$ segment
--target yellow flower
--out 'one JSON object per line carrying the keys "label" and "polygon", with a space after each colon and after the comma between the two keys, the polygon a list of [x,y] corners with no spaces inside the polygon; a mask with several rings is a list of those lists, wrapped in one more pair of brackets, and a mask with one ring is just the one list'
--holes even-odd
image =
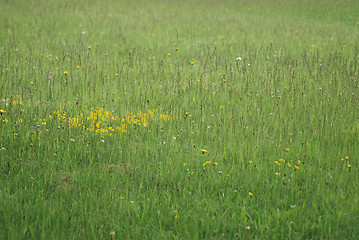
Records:
{"label": "yellow flower", "polygon": [[206,153],[207,151],[208,150],[202,149],[201,148],[201,152]]}
{"label": "yellow flower", "polygon": [[295,169],[299,170],[300,168],[297,166],[295,166]]}
{"label": "yellow flower", "polygon": [[281,96],[278,96],[278,99],[281,99]]}
{"label": "yellow flower", "polygon": [[344,161],[346,159],[342,158],[341,161]]}
{"label": "yellow flower", "polygon": [[119,44],[114,44],[115,47],[119,46],[117,45]]}
{"label": "yellow flower", "polygon": [[253,193],[249,192],[249,195],[252,196],[253,196]]}
{"label": "yellow flower", "polygon": [[107,52],[104,54],[107,56],[110,54]]}
{"label": "yellow flower", "polygon": [[346,165],[350,168],[352,166],[349,164]]}
{"label": "yellow flower", "polygon": [[134,201],[130,201],[132,205],[134,202]]}
{"label": "yellow flower", "polygon": [[167,56],[171,56],[170,52],[169,54],[168,52]]}
{"label": "yellow flower", "polygon": [[350,158],[347,156],[344,158],[347,160]]}
{"label": "yellow flower", "polygon": [[192,61],[191,64],[193,65],[195,62]]}
{"label": "yellow flower", "polygon": [[254,161],[249,161],[249,163],[252,163]]}
{"label": "yellow flower", "polygon": [[178,47],[176,47],[175,50],[178,51]]}
{"label": "yellow flower", "polygon": [[1,115],[6,112],[5,110],[1,109],[0,108],[0,113]]}
{"label": "yellow flower", "polygon": [[277,172],[274,174],[279,175],[279,173]]}
{"label": "yellow flower", "polygon": [[290,149],[288,148],[286,148],[286,151],[290,151]]}
{"label": "yellow flower", "polygon": [[68,71],[64,71],[64,74],[67,75],[68,73]]}
{"label": "yellow flower", "polygon": [[88,50],[91,50],[92,47],[90,46],[88,46]]}
{"label": "yellow flower", "polygon": [[214,163],[217,167],[218,163],[217,162]]}
{"label": "yellow flower", "polygon": [[79,66],[78,64],[76,67],[77,69],[81,67]]}
{"label": "yellow flower", "polygon": [[183,166],[186,166],[186,163],[183,163]]}

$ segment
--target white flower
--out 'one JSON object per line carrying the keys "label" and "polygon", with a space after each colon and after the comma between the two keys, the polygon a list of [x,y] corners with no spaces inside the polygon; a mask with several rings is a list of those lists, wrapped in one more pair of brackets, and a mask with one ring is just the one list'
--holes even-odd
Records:
{"label": "white flower", "polygon": [[104,140],[100,140],[101,143],[104,143],[106,141]]}
{"label": "white flower", "polygon": [[70,139],[70,141],[75,142],[75,140],[74,139]]}
{"label": "white flower", "polygon": [[241,57],[237,57],[236,60],[239,61],[237,60],[241,61],[243,59]]}

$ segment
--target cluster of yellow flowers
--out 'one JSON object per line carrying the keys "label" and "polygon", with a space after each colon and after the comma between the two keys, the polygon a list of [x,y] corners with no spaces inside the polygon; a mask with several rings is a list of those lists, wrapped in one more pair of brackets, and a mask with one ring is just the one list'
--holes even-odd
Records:
{"label": "cluster of yellow flowers", "polygon": [[21,95],[14,95],[16,96],[11,96],[13,97],[5,99],[1,99],[1,102],[4,103],[5,106],[7,106],[11,103],[13,105],[24,105],[24,103],[23,103]]}
{"label": "cluster of yellow flowers", "polygon": [[47,121],[59,125],[63,127],[76,128],[80,128],[87,131],[94,132],[97,134],[111,136],[116,133],[122,133],[126,132],[126,129],[132,126],[142,126],[147,127],[150,121],[158,119],[164,121],[174,120],[178,117],[165,114],[161,114],[156,117],[156,110],[149,110],[145,112],[140,111],[140,112],[136,114],[128,112],[127,111],[124,117],[117,116],[113,111],[108,111],[101,108],[97,109],[85,107],[82,112],[74,117],[69,116],[67,112],[59,110],[55,111],[46,118],[41,118],[36,121],[38,126],[47,124]]}
{"label": "cluster of yellow flowers", "polygon": [[[211,161],[207,161],[202,165],[204,166],[208,164],[210,165],[213,163]],[[217,162],[213,162],[215,163],[213,164],[217,166],[219,164]]]}
{"label": "cluster of yellow flowers", "polygon": [[352,166],[353,165],[349,164],[349,158],[347,155],[345,158],[341,158],[341,161],[346,163],[348,168],[351,168]]}
{"label": "cluster of yellow flowers", "polygon": [[[288,161],[284,159],[280,159],[282,158],[278,159],[278,161],[274,161],[275,164],[279,166],[283,164],[283,165],[287,165],[290,169],[291,168],[293,164],[294,165],[294,169],[298,170],[300,169],[299,164],[300,166],[301,162],[298,158],[297,160],[293,162],[292,160]],[[276,173],[276,175],[279,175],[279,173]]]}

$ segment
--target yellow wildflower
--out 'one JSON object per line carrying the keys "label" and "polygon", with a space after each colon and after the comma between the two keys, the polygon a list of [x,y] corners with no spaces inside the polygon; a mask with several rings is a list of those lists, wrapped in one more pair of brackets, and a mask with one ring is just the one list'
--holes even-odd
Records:
{"label": "yellow wildflower", "polygon": [[252,196],[253,196],[253,193],[249,192],[249,195]]}
{"label": "yellow wildflower", "polygon": [[64,71],[64,74],[67,75],[68,73],[68,71]]}
{"label": "yellow wildflower", "polygon": [[208,151],[204,149],[201,149],[202,154],[203,153],[206,153]]}

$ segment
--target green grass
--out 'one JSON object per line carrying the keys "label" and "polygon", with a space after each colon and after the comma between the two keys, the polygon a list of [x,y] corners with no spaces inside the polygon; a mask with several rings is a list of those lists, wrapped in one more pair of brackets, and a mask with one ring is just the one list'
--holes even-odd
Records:
{"label": "green grass", "polygon": [[0,152],[0,239],[112,239],[171,239],[357,239],[359,235],[359,180],[358,167],[359,145],[359,16],[358,1],[279,1],[113,1],[25,1],[19,0],[0,3]]}

